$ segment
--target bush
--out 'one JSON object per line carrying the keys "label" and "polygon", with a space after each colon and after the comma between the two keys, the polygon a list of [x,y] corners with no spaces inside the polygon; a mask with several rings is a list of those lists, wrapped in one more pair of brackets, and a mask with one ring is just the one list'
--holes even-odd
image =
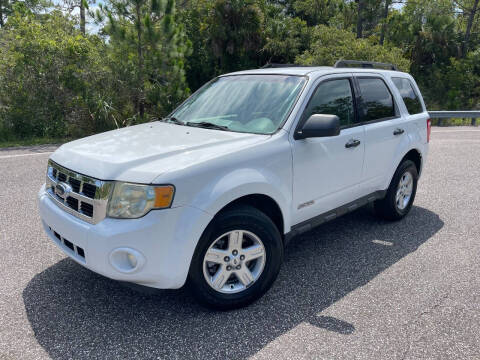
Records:
{"label": "bush", "polygon": [[9,20],[6,28],[2,30],[2,56],[0,60],[0,135],[4,140],[8,138],[53,137],[76,136],[105,130],[114,127],[108,116],[100,116],[99,103],[103,97],[103,87],[109,71],[102,64],[102,55],[105,49],[103,41],[98,36],[82,36],[76,28],[74,23],[57,10],[47,14],[35,15],[28,12],[17,11]]}

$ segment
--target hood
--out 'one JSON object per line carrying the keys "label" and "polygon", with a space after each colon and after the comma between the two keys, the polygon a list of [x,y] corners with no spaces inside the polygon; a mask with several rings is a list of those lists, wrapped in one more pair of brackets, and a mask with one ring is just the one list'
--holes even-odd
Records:
{"label": "hood", "polygon": [[113,180],[143,183],[150,183],[161,174],[230,153],[263,141],[271,136],[231,132],[184,126],[160,122],[153,122],[107,132],[77,140],[63,145],[52,154],[51,159],[61,165],[79,173],[103,180]]}

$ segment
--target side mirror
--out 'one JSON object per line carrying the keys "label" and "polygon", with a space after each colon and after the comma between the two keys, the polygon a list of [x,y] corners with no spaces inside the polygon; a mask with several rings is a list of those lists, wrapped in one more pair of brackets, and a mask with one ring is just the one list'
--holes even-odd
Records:
{"label": "side mirror", "polygon": [[303,125],[301,129],[296,131],[294,137],[296,140],[308,138],[319,137],[323,137],[338,136],[340,133],[340,122],[339,117],[335,115],[319,114],[312,114]]}

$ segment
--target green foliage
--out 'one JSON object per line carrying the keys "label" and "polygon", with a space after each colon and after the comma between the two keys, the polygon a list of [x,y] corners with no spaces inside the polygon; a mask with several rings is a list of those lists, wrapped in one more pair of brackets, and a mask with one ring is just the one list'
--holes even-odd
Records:
{"label": "green foliage", "polygon": [[104,15],[108,21],[103,31],[111,37],[108,46],[109,54],[108,63],[118,85],[117,100],[122,113],[134,121],[145,121],[152,117],[162,117],[172,110],[189,92],[186,82],[184,66],[184,56],[190,52],[190,43],[186,39],[183,25],[176,21],[176,9],[174,0],[111,0],[107,5],[101,7],[101,11],[97,13],[97,18],[102,19]]}
{"label": "green foliage", "polygon": [[321,24],[325,25],[329,24],[331,19],[338,13],[342,5],[342,1],[338,0],[297,0],[293,2],[293,7],[297,15],[308,22],[308,24],[312,26]]}
{"label": "green foliage", "polygon": [[260,10],[253,0],[214,0],[213,5],[208,10],[206,21],[206,33],[208,40],[207,42],[219,67],[225,71],[232,71],[244,66],[255,67],[259,65],[255,60],[255,54],[262,44],[262,39],[260,35],[262,20],[262,14]]}
{"label": "green foliage", "polygon": [[[473,51],[462,58],[460,46],[464,35],[463,31],[464,27],[463,20],[455,15],[457,8],[454,3],[448,0],[409,0],[401,12],[397,11],[392,13],[388,21],[389,31],[387,37],[389,43],[402,49],[404,54],[411,62],[410,71],[419,84],[429,109],[434,110],[465,110],[478,108],[480,99],[478,92],[479,80],[475,60],[478,60],[478,52]],[[477,38],[476,48],[480,45]],[[471,42],[475,44],[475,37]]]}
{"label": "green foliage", "polygon": [[445,110],[468,109],[476,109],[480,108],[480,49],[473,52],[468,53],[467,57],[463,59],[451,58],[451,65],[440,75],[438,70],[435,75],[439,77],[444,76],[440,80],[448,85],[444,91],[446,95],[441,103],[435,106]]}
{"label": "green foliage", "polygon": [[4,26],[8,18],[14,11],[15,8],[17,11],[26,12],[27,10],[37,12],[43,11],[52,5],[51,0],[0,0],[0,28]]}
{"label": "green foliage", "polygon": [[259,2],[252,0],[198,0],[192,2],[188,8],[182,12],[182,18],[186,25],[187,35],[193,43],[193,50],[191,55],[187,57],[188,75],[188,81],[192,89],[196,89],[214,76],[227,72],[248,68],[255,68],[262,64],[260,50],[263,45],[262,27],[265,19]]}
{"label": "green foliage", "polygon": [[265,4],[263,8],[264,15],[264,21],[262,33],[264,37],[264,45],[262,51],[262,57],[263,63],[267,62],[274,63],[294,63],[296,56],[310,47],[312,28],[308,27],[307,22],[297,17],[286,16],[283,8],[275,5]]}
{"label": "green foliage", "polygon": [[408,60],[403,57],[400,49],[392,47],[386,47],[374,44],[367,39],[356,39],[354,33],[344,30],[337,29],[323,25],[319,25],[314,29],[311,48],[297,57],[297,62],[306,65],[324,65],[331,66],[339,59],[361,60],[385,62],[396,64],[402,70],[408,71],[410,65]]}
{"label": "green foliage", "polygon": [[7,25],[1,34],[0,81],[0,134],[3,138],[14,137],[46,136],[61,137],[70,134],[101,131],[109,127],[105,122],[107,118],[95,116],[96,104],[99,99],[98,88],[102,86],[102,80],[106,74],[101,62],[103,43],[97,36],[82,37],[72,22],[57,11],[39,16],[24,10],[15,12],[10,18]]}
{"label": "green foliage", "polygon": [[182,20],[186,24],[187,34],[193,45],[193,53],[186,58],[188,83],[193,90],[198,88],[213,77],[223,73],[250,68],[257,68],[269,62],[288,63],[294,62],[296,56],[304,51],[309,47],[311,30],[305,21],[297,17],[292,17],[287,14],[284,6],[267,0],[199,0],[191,2],[189,6],[181,12]]}
{"label": "green foliage", "polygon": [[180,17],[181,21],[185,26],[186,34],[192,45],[191,54],[186,56],[186,75],[189,86],[193,91],[197,89],[220,72],[216,69],[214,57],[207,44],[208,40],[206,37],[207,30],[205,21],[209,7],[209,1],[201,0],[196,1],[192,1],[188,7],[180,12]]}
{"label": "green foliage", "polygon": [[[0,141],[52,137],[77,137],[165,116],[192,91],[219,74],[243,69],[260,67],[267,63],[298,63],[312,65],[331,65],[340,58],[394,63],[415,76],[430,110],[467,110],[480,108],[480,12],[476,0],[408,0],[400,6],[388,0],[182,0],[177,3],[173,0],[104,0],[95,14],[90,9],[89,14],[97,20],[99,35],[82,34],[82,20],[55,9],[90,5],[95,0],[63,0],[53,8],[48,0],[0,0]],[[464,124],[470,120],[441,120],[442,124]],[[356,39],[358,23],[362,31],[361,39]]]}

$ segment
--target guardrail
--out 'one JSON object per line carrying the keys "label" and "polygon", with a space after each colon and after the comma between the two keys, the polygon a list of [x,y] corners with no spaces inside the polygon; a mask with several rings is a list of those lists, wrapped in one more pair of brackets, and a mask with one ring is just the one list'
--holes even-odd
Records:
{"label": "guardrail", "polygon": [[430,115],[431,118],[480,118],[480,111],[428,111]]}
{"label": "guardrail", "polygon": [[470,118],[471,120],[471,125],[476,127],[477,123],[477,118],[480,118],[480,111],[428,111],[432,119],[440,119],[438,123],[442,127],[443,123],[442,119],[455,118]]}

